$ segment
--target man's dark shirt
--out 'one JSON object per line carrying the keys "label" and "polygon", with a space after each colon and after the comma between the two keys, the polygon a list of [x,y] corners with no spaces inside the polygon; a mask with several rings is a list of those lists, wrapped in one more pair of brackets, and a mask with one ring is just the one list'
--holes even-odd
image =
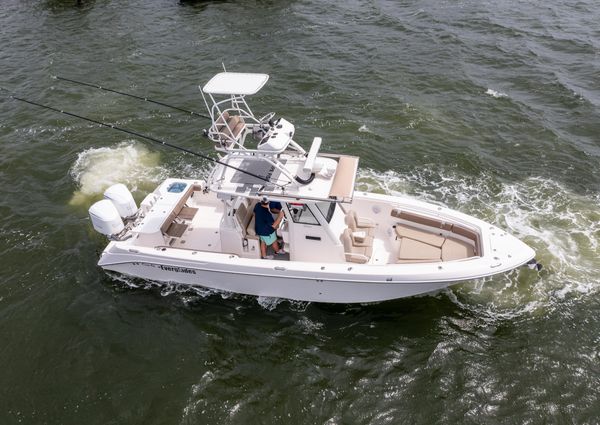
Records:
{"label": "man's dark shirt", "polygon": [[274,221],[273,217],[268,208],[263,207],[259,201],[254,208],[255,218],[255,228],[256,234],[262,236],[266,236],[271,235],[274,231],[273,225]]}
{"label": "man's dark shirt", "polygon": [[276,201],[272,201],[270,202],[269,203],[269,209],[272,210],[276,210],[278,211],[273,211],[273,213],[276,213],[282,210],[282,205],[280,202]]}

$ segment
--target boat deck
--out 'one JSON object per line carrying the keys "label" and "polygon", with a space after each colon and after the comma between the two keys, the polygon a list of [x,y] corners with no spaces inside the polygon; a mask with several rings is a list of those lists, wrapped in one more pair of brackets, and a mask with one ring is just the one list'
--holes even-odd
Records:
{"label": "boat deck", "polygon": [[[454,222],[449,218],[415,211],[387,200],[363,199],[359,196],[352,204],[352,209],[339,208],[329,234],[319,228],[311,228],[310,233],[303,233],[306,226],[294,223],[294,216],[289,223],[294,225],[294,232],[282,232],[286,238],[285,249],[293,255],[273,256],[278,260],[290,260],[317,262],[339,261],[339,256],[343,253],[347,262],[377,265],[430,263],[461,260],[480,255],[478,232]],[[183,196],[168,200],[164,193],[146,220],[144,226],[153,229],[157,220],[166,217],[159,230],[165,238],[163,243],[173,248],[196,251],[230,253],[250,258],[260,258],[258,238],[249,229],[253,224],[252,202],[248,206],[244,203],[238,205],[231,216],[232,223],[222,221],[230,204],[225,203],[212,191],[205,191],[200,184],[194,183]],[[304,239],[324,238],[320,246],[302,244]],[[234,218],[238,218],[237,226],[233,226]],[[268,255],[274,254],[269,248]],[[157,240],[148,240],[153,244]],[[336,249],[345,249],[338,253]],[[239,220],[241,213],[244,220]]]}
{"label": "boat deck", "polygon": [[221,252],[221,241],[219,228],[224,212],[223,204],[216,197],[213,193],[204,193],[200,191],[195,191],[194,196],[189,198],[186,204],[189,208],[193,208],[197,210],[191,219],[187,217],[178,216],[187,227],[181,236],[173,238],[170,245],[175,248],[189,249],[201,251]]}
{"label": "boat deck", "polygon": [[390,239],[383,229],[379,232],[376,232],[374,236],[373,245],[373,254],[371,260],[371,264],[382,265],[389,264],[396,262],[393,253],[398,251],[394,249],[394,243]]}
{"label": "boat deck", "polygon": [[480,255],[480,238],[478,232],[463,225],[454,222],[448,217],[435,216],[413,212],[406,208],[401,208],[396,204],[379,204],[375,209],[373,203],[359,198],[353,202],[353,208],[361,219],[376,224],[371,233],[373,237],[372,255],[369,263],[379,265],[402,263],[410,264],[453,261],[467,259]]}

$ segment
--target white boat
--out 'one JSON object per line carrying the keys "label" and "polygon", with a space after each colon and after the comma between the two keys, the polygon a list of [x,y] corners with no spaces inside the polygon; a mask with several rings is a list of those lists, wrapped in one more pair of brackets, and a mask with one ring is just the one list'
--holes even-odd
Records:
{"label": "white boat", "polygon": [[[270,78],[265,74],[223,72],[216,75],[200,89],[213,123],[205,133],[221,156],[206,181],[174,178],[167,179],[143,200],[139,208],[124,184],[114,185],[105,192],[105,198],[89,208],[94,228],[111,238],[98,263],[104,269],[136,277],[257,296],[330,303],[357,303],[383,301],[437,291],[452,284],[506,272],[528,263],[535,265],[534,252],[529,246],[494,225],[451,209],[410,198],[354,191],[358,160],[355,156],[320,153],[321,138],[315,137],[308,152],[294,140],[295,129],[292,123],[271,113],[257,119],[252,112],[245,98],[258,92]],[[284,218],[277,232],[287,253],[263,260],[255,227],[253,209],[263,197],[282,203]]]}

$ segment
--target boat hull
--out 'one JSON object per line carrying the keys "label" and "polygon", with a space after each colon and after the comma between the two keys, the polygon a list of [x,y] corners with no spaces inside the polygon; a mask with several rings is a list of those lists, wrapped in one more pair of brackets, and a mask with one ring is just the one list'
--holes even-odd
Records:
{"label": "boat hull", "polygon": [[[487,273],[478,272],[451,274],[445,272],[437,264],[421,265],[420,269],[412,265],[377,266],[329,264],[317,267],[312,264],[271,260],[249,260],[230,255],[212,253],[188,252],[183,253],[179,250],[144,252],[121,249],[112,241],[102,255],[99,264],[102,268],[126,275],[154,281],[173,283],[261,297],[271,297],[313,302],[334,303],[357,303],[378,302],[436,292],[452,284],[496,274],[498,270]],[[463,270],[478,270],[477,263],[483,263],[486,259],[474,259],[470,268],[463,262]],[[182,258],[183,254],[189,258]]]}
{"label": "boat hull", "polygon": [[455,282],[423,283],[383,283],[335,280],[326,280],[313,278],[291,277],[235,273],[206,269],[199,269],[188,267],[172,266],[138,262],[107,265],[104,269],[139,278],[162,282],[176,283],[186,285],[261,297],[283,298],[300,301],[331,303],[359,303],[376,302],[407,297],[439,291]]}

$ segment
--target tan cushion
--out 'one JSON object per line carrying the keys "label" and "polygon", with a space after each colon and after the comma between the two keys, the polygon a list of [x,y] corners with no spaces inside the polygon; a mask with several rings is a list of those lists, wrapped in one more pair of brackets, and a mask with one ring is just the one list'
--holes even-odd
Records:
{"label": "tan cushion", "polygon": [[441,248],[445,240],[443,236],[438,235],[418,229],[408,226],[402,224],[398,224],[395,228],[396,234],[401,238],[407,238],[423,242],[436,247]]}
{"label": "tan cushion", "polygon": [[440,220],[404,211],[400,209],[396,208],[397,209],[392,209],[391,214],[393,217],[428,226],[436,228],[442,228],[443,224]]}
{"label": "tan cushion", "polygon": [[474,231],[463,227],[458,225],[454,225],[452,229],[453,233],[455,233],[461,236],[463,236],[475,242],[477,241],[477,233]]}
{"label": "tan cushion", "polygon": [[361,247],[360,253],[364,255],[366,258],[365,260],[364,258],[360,261],[368,262],[372,255],[373,249],[372,245],[369,246]]}
{"label": "tan cushion", "polygon": [[346,214],[344,219],[345,223],[351,230],[352,231],[357,231],[357,226],[356,221],[353,214],[350,214],[353,212],[351,211]]}
{"label": "tan cushion", "polygon": [[350,199],[354,190],[355,177],[358,165],[359,158],[352,156],[341,156],[338,161],[338,163],[330,190],[329,195],[330,198],[341,199]]}
{"label": "tan cushion", "polygon": [[367,232],[363,231],[353,231],[352,234],[353,243],[360,243],[364,242],[367,236]]}
{"label": "tan cushion", "polygon": [[366,231],[368,235],[372,235],[372,231],[371,229],[375,228],[375,224],[371,220],[367,218],[359,218],[354,210],[349,210],[345,217],[345,223],[353,232],[360,231]]}
{"label": "tan cushion", "polygon": [[425,263],[430,263],[437,262],[440,261],[436,259],[434,260],[429,259],[425,260],[414,260],[416,259],[407,260],[399,259],[398,258],[397,263],[402,264],[406,264]]}
{"label": "tan cushion", "polygon": [[230,119],[230,117],[229,113],[225,111],[217,120],[215,123],[216,131],[220,133],[222,133],[226,128],[227,130],[227,123]]}
{"label": "tan cushion", "polygon": [[242,118],[240,116],[236,115],[231,117],[227,120],[227,126],[232,129],[240,122],[243,122]]}
{"label": "tan cushion", "polygon": [[255,225],[255,216],[253,213],[250,221],[246,229],[248,235],[255,236],[256,236]]}
{"label": "tan cushion", "polygon": [[356,247],[365,247],[372,246],[373,244],[374,237],[372,236],[366,236],[362,241],[358,241],[353,238],[352,243],[353,246]]}
{"label": "tan cushion", "polygon": [[249,239],[258,239],[255,232],[254,215],[253,210],[249,209],[242,202],[238,207],[235,213],[235,217],[243,230],[243,237]]}
{"label": "tan cushion", "polygon": [[240,135],[245,127],[245,125],[243,122],[239,122],[233,129],[232,134],[232,138],[237,139]]}
{"label": "tan cushion", "polygon": [[352,244],[351,233],[349,229],[345,229],[341,235],[340,237],[340,241],[341,241],[344,247],[344,251],[347,253],[352,252]]}
{"label": "tan cushion", "polygon": [[441,249],[428,244],[407,238],[402,238],[398,255],[398,259],[405,260],[424,260],[441,261]]}
{"label": "tan cushion", "polygon": [[443,261],[450,261],[468,258],[474,256],[475,252],[473,246],[465,242],[455,239],[451,239],[449,238],[443,243],[441,257]]}
{"label": "tan cushion", "polygon": [[340,239],[343,245],[346,261],[350,262],[359,263],[367,263],[372,255],[372,246],[355,246],[352,242],[351,231],[347,227],[344,231],[340,237]]}
{"label": "tan cushion", "polygon": [[237,138],[245,126],[245,122],[242,117],[236,115],[230,117],[226,112],[221,116],[223,117],[227,114],[227,121],[226,123],[219,118],[216,123],[216,128],[220,135],[221,140],[225,141],[232,138],[234,139]]}
{"label": "tan cushion", "polygon": [[244,230],[247,225],[247,209],[244,203],[241,203],[236,210],[235,215],[236,219],[237,218],[238,222]]}
{"label": "tan cushion", "polygon": [[346,255],[346,261],[355,263],[364,264],[368,262],[368,259],[365,257],[361,255],[349,254],[351,255]]}
{"label": "tan cushion", "polygon": [[355,211],[351,210],[347,214],[351,216],[351,220],[355,223],[357,228],[373,228],[375,227],[375,223],[371,220],[368,218],[362,217],[358,217],[357,213]]}
{"label": "tan cushion", "polygon": [[218,124],[223,124],[228,120],[230,116],[228,112],[226,111],[224,111],[215,122],[215,124],[220,125]]}
{"label": "tan cushion", "polygon": [[367,263],[372,255],[372,246],[367,246],[363,247],[353,247],[353,251],[352,254],[346,256],[347,261],[364,264]]}
{"label": "tan cushion", "polygon": [[371,219],[363,217],[358,217],[355,211],[350,211],[350,212],[354,217],[354,219],[358,228],[373,228],[376,226],[374,222]]}
{"label": "tan cushion", "polygon": [[227,126],[223,126],[223,128],[219,130],[226,136],[233,139],[237,138],[245,126],[244,121],[241,117],[237,116],[232,116],[227,123]]}

